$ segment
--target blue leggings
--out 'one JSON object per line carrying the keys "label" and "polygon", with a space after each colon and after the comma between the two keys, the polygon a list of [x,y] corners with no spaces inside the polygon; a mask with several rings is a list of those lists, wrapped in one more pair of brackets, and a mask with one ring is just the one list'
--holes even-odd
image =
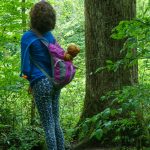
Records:
{"label": "blue leggings", "polygon": [[39,80],[34,84],[32,88],[33,94],[35,101],[40,117],[41,122],[45,132],[46,141],[48,149],[49,150],[64,150],[64,138],[62,130],[60,126],[59,119],[59,102],[60,90],[54,90],[53,84],[46,77]]}

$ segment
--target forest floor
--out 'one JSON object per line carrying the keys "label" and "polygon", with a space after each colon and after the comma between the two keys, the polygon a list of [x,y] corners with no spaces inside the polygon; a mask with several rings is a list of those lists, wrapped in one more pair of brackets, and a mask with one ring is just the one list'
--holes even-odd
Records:
{"label": "forest floor", "polygon": [[68,149],[69,150],[150,150],[150,147],[144,147],[140,148],[132,147],[108,147],[110,148],[106,147],[108,148],[104,147],[95,147],[91,148],[93,147],[86,148],[80,147],[81,148],[77,147],[73,147],[76,145],[73,146],[72,144],[72,148]]}
{"label": "forest floor", "polygon": [[[137,150],[137,148],[84,148],[86,149],[81,149],[84,150]],[[141,148],[143,149],[138,149],[141,150],[150,150],[150,148]]]}

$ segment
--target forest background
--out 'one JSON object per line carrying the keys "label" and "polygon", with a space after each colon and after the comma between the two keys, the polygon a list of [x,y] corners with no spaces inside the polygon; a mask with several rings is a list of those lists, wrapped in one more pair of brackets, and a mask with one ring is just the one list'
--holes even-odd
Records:
{"label": "forest background", "polygon": [[[29,21],[28,14],[31,7],[37,1],[21,0],[23,1],[13,0],[3,0],[0,4],[0,82],[0,149],[23,150],[28,150],[32,149],[38,145],[42,145],[41,138],[44,139],[44,134],[39,121],[39,117],[31,95],[27,94],[28,85],[27,81],[19,77],[20,71],[20,39],[24,31],[29,30],[28,23]],[[62,91],[60,102],[60,118],[66,141],[66,145],[70,145],[74,140],[72,135],[74,134],[76,125],[80,118],[83,107],[85,92],[85,39],[84,16],[84,0],[51,0],[52,5],[55,7],[57,14],[57,22],[56,29],[52,32],[63,48],[65,49],[69,43],[75,43],[79,45],[81,51],[75,61],[75,63],[78,67],[75,79],[65,88]],[[137,147],[141,147],[143,143],[146,147],[150,145],[150,99],[150,59],[149,61],[150,53],[150,29],[146,27],[148,35],[142,34],[141,35],[129,26],[129,30],[133,31],[133,35],[137,36],[142,50],[143,50],[143,55],[138,60],[138,67],[139,85],[134,87],[124,87],[123,94],[115,93],[119,99],[128,99],[120,108],[126,111],[131,109],[129,107],[135,107],[138,112],[139,116],[142,121],[143,130],[139,129],[134,131],[141,134],[137,137],[132,138],[134,144],[135,139],[138,138],[139,143]],[[150,22],[150,2],[147,0],[137,0],[137,19],[146,23]],[[91,134],[91,138],[101,139],[104,134],[103,134],[101,130],[94,130]],[[82,124],[85,131],[82,131],[79,135],[79,139],[82,140],[85,136],[86,130],[89,130],[87,123]],[[121,136],[118,135],[113,138],[116,143],[120,142]],[[124,120],[123,125],[127,127],[130,123],[129,120]],[[111,124],[109,120],[105,125],[109,128]],[[108,108],[103,112],[107,114],[109,109]],[[120,33],[122,33],[124,29],[120,29]],[[114,35],[114,38],[121,38]],[[143,141],[139,139],[144,139],[144,142]],[[109,60],[108,63],[112,63]]]}

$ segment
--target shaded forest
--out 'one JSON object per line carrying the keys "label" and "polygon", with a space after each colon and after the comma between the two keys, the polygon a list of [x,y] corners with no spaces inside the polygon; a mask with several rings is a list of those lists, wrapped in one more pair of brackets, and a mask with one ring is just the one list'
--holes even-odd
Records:
{"label": "shaded forest", "polygon": [[[141,149],[150,150],[150,0],[137,0],[135,5],[131,6],[130,1],[122,1],[123,7],[119,10],[119,4],[116,0],[110,5],[110,1],[102,3],[99,1],[92,2],[85,0],[49,0],[54,7],[57,13],[57,24],[53,33],[60,44],[65,50],[69,43],[76,43],[80,48],[80,53],[76,58],[74,62],[78,68],[74,80],[62,90],[60,101],[60,118],[62,127],[65,137],[66,144],[66,149],[76,149],[78,150],[98,148],[104,148],[112,150],[119,149],[123,149],[140,150]],[[24,79],[19,77],[20,71],[20,39],[23,33],[29,29],[29,18],[28,14],[31,7],[37,1],[33,0],[24,0],[20,1],[14,0],[2,0],[0,4],[1,9],[0,12],[0,150],[45,150],[44,132],[41,125],[38,113],[32,95],[28,94],[28,89],[29,83]],[[107,16],[111,16],[116,22],[110,22],[106,19],[100,20],[96,20],[101,11]],[[120,18],[115,20],[115,14],[109,14],[110,10],[114,9],[123,14]],[[108,11],[96,10],[93,8],[99,8],[101,3],[103,7],[109,5]],[[92,19],[90,18],[94,13],[96,17]],[[128,16],[128,9],[132,10]],[[106,34],[108,29],[111,34]],[[91,30],[97,33],[91,34]],[[110,48],[115,45],[115,48]]]}

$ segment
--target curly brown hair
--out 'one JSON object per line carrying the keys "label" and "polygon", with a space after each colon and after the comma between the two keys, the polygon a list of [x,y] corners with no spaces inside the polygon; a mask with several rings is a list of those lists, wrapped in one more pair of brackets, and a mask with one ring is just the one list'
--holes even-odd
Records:
{"label": "curly brown hair", "polygon": [[53,30],[55,28],[56,20],[56,13],[54,9],[49,3],[45,1],[43,1],[36,3],[33,7],[32,9],[31,7],[30,16],[30,25],[31,29],[32,29],[36,30],[42,34],[49,31]]}

